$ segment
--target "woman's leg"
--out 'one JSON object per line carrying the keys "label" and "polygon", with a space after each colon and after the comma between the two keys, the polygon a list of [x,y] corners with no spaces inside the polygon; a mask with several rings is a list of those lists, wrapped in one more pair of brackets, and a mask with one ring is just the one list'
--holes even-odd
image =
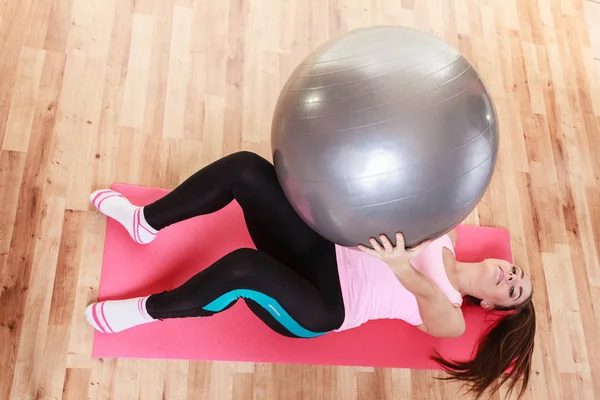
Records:
{"label": "woman's leg", "polygon": [[308,338],[318,336],[338,328],[343,323],[344,310],[335,257],[329,250],[313,253],[312,268],[320,271],[322,278],[318,285],[313,284],[292,269],[282,264],[270,256],[257,250],[244,248],[234,251],[219,260],[213,265],[197,274],[182,285],[175,289],[143,298],[111,302],[103,302],[92,305],[86,311],[87,320],[98,329],[109,332],[116,332],[151,320],[176,318],[209,316],[227,309],[240,298],[244,298],[253,312],[275,331],[288,336]]}
{"label": "woman's leg", "polygon": [[286,263],[292,253],[294,257],[307,252],[316,245],[321,245],[325,240],[308,226],[298,215],[287,200],[277,178],[273,164],[256,154],[250,152],[242,151],[224,157],[199,170],[167,195],[144,208],[145,218],[153,228],[158,230],[186,219],[218,211],[234,200],[241,206],[249,232],[257,248]]}
{"label": "woman's leg", "polygon": [[130,232],[133,239],[141,243],[146,243],[152,240],[157,231],[175,223],[197,216],[216,212],[234,200],[238,202],[242,208],[248,229],[257,248],[269,254],[285,264],[303,254],[307,253],[316,246],[331,245],[304,222],[290,205],[279,184],[273,164],[253,153],[243,151],[223,157],[201,169],[187,179],[172,191],[157,201],[144,207],[134,207],[119,193],[107,190],[95,192],[92,196],[92,201],[104,213],[120,221]]}

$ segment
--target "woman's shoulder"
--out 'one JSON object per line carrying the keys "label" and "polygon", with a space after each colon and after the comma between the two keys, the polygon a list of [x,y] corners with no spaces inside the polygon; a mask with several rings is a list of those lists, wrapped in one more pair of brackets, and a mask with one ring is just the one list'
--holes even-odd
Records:
{"label": "woman's shoulder", "polygon": [[457,233],[456,229],[453,229],[447,234],[451,241],[453,247],[456,247],[457,237]]}
{"label": "woman's shoulder", "polygon": [[457,260],[454,252],[454,248],[456,247],[457,238],[457,234],[455,229],[447,234],[452,244],[452,250],[448,249],[444,249],[442,253],[442,259],[446,275],[452,287],[458,292],[457,285],[456,268],[456,264]]}

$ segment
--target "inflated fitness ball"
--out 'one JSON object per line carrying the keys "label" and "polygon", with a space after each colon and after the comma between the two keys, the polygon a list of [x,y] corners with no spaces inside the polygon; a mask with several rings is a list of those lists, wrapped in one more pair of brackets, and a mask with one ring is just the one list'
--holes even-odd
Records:
{"label": "inflated fitness ball", "polygon": [[290,203],[306,223],[327,239],[344,246],[367,245],[370,237],[386,234],[395,243],[395,232],[402,231],[408,248],[429,238],[435,239],[451,230],[472,212],[489,185],[496,164],[499,141],[497,120],[494,105],[476,70],[457,50],[431,35],[404,27],[376,27],[355,30],[318,48],[296,68],[282,90],[276,107],[272,129],[273,158],[279,181]]}

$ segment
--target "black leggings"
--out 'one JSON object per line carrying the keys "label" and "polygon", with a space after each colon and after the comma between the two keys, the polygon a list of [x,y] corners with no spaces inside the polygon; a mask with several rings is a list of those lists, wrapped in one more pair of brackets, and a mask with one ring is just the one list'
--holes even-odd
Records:
{"label": "black leggings", "polygon": [[144,208],[145,220],[157,230],[178,222],[200,215],[216,212],[235,199],[241,206],[249,232],[257,249],[243,248],[231,252],[175,289],[150,296],[147,301],[147,312],[156,319],[211,316],[230,307],[241,297],[254,314],[275,331],[289,337],[315,337],[339,328],[344,321],[344,308],[336,262],[335,245],[312,230],[297,214],[287,200],[278,182],[273,165],[258,155],[248,152],[239,152],[223,158],[201,169],[164,197]]}

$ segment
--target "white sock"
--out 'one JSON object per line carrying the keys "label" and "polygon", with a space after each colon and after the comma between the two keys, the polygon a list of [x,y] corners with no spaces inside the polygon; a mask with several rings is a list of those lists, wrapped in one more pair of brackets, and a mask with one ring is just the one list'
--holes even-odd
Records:
{"label": "white sock", "polygon": [[105,301],[90,304],[85,311],[85,317],[89,324],[102,333],[116,333],[132,327],[152,322],[157,320],[152,318],[146,311],[146,301],[149,296],[123,300]]}
{"label": "white sock", "polygon": [[109,189],[105,189],[96,191],[90,195],[90,199],[93,205],[101,212],[117,221],[126,228],[132,239],[139,244],[146,244],[151,242],[155,238],[157,231],[148,224],[144,216],[143,207],[134,206],[131,202],[120,193]]}

